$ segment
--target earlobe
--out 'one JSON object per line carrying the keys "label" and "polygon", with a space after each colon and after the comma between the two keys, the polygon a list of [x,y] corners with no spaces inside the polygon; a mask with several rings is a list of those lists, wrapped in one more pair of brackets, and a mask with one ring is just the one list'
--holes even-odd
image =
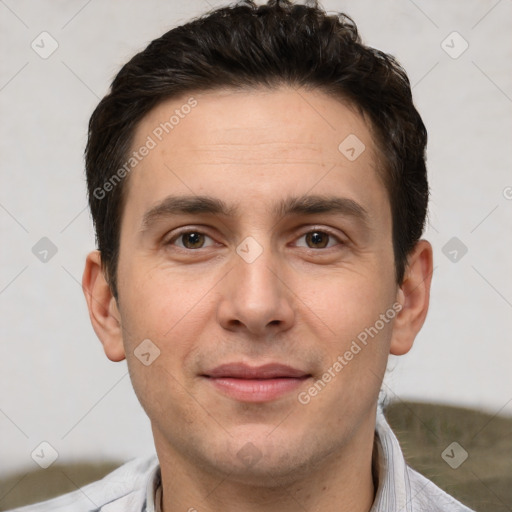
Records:
{"label": "earlobe", "polygon": [[125,355],[122,337],[122,333],[120,321],[120,316],[116,301],[105,278],[101,266],[101,255],[99,251],[93,251],[88,254],[82,279],[82,287],[87,304],[92,325],[95,332],[102,344],[107,357],[111,360],[116,362],[125,359]]}
{"label": "earlobe", "polygon": [[411,349],[415,338],[423,325],[428,311],[433,265],[433,256],[431,244],[425,240],[420,240],[410,253],[404,279],[398,291],[397,300],[403,306],[395,320],[390,348],[390,353],[394,355],[403,355]]}

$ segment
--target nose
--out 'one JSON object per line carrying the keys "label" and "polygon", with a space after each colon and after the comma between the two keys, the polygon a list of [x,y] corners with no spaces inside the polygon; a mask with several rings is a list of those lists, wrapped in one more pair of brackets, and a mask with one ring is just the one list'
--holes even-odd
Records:
{"label": "nose", "polygon": [[285,273],[284,264],[280,264],[278,257],[273,255],[270,249],[263,249],[262,253],[253,261],[244,258],[237,253],[234,254],[234,268],[221,283],[221,296],[217,313],[219,322],[224,329],[231,331],[245,331],[256,337],[264,338],[289,329],[293,324],[295,313],[293,306],[293,293],[289,275]]}

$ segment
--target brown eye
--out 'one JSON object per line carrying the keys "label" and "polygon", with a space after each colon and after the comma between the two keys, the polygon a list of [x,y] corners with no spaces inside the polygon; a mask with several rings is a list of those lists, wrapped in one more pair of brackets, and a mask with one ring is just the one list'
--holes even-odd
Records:
{"label": "brown eye", "polygon": [[206,239],[212,239],[203,233],[196,231],[187,231],[180,233],[174,237],[169,241],[169,245],[177,245],[178,248],[194,250],[192,249],[200,249],[206,247],[205,243]]}
{"label": "brown eye", "polygon": [[[295,243],[295,246],[311,250],[317,250],[320,252],[326,252],[327,250],[337,248],[341,249],[346,246],[347,242],[343,234],[339,235],[330,231],[322,229],[310,229],[310,231],[304,232]],[[319,251],[325,249],[326,251]]]}
{"label": "brown eye", "polygon": [[306,242],[310,248],[318,249],[319,248],[325,248],[329,240],[330,235],[324,232],[318,231],[313,231],[306,234]]}
{"label": "brown eye", "polygon": [[204,235],[195,232],[186,233],[181,235],[181,240],[183,241],[183,245],[187,248],[192,249],[201,248],[204,243]]}

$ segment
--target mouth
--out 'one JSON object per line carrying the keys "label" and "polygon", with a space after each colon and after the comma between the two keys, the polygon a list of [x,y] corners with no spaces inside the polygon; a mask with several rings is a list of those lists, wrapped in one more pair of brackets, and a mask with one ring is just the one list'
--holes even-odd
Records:
{"label": "mouth", "polygon": [[224,395],[241,402],[266,402],[271,401],[297,390],[306,380],[313,376],[304,371],[285,365],[274,363],[253,367],[243,363],[230,363],[221,365],[202,375],[217,391]]}

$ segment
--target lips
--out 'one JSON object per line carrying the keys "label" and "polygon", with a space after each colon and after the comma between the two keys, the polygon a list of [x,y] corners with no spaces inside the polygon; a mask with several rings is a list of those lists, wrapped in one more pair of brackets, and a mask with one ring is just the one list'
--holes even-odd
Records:
{"label": "lips", "polygon": [[207,377],[216,378],[255,379],[295,378],[301,378],[307,376],[307,372],[282,364],[272,363],[256,367],[252,367],[243,363],[232,363],[219,366],[207,373]]}
{"label": "lips", "polygon": [[300,387],[311,375],[304,371],[283,364],[273,363],[255,367],[242,363],[229,363],[217,367],[203,375],[216,391],[232,399],[243,402],[268,402],[286,395]]}

